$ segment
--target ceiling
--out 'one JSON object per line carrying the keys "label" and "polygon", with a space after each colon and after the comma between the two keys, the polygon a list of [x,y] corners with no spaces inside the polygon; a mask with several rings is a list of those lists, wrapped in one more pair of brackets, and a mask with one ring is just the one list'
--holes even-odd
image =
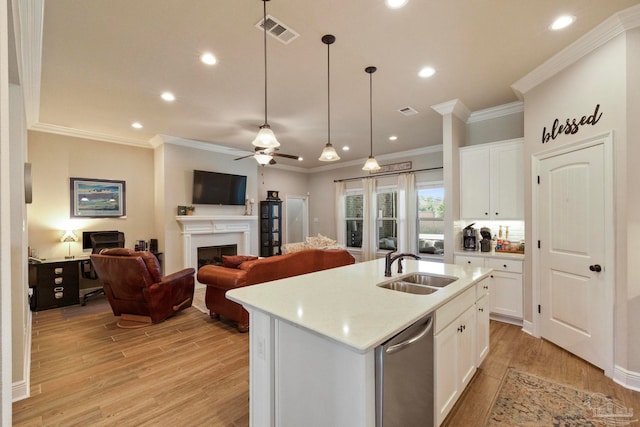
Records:
{"label": "ceiling", "polygon": [[[442,118],[431,106],[458,98],[473,112],[518,100],[511,85],[617,11],[638,4],[640,0],[410,0],[403,9],[388,9],[383,0],[330,0],[316,1],[268,0],[267,13],[300,34],[288,45],[268,36],[268,121],[281,144],[280,152],[303,156],[303,162],[278,157],[278,163],[308,169],[328,164],[316,161],[327,140],[327,47],[320,40],[325,33],[337,36],[331,48],[331,141],[342,158],[341,162],[364,159],[369,155],[369,76],[363,69],[374,64],[379,70],[373,74],[373,154],[378,155],[421,148],[442,143]],[[262,0],[57,0],[45,2],[39,124],[59,126],[150,145],[149,141],[157,134],[201,141],[248,152],[253,150],[251,143],[264,119],[264,76],[263,33],[254,26],[263,18]],[[578,18],[572,26],[557,32],[548,29],[555,16],[568,13]],[[205,50],[213,53],[219,62],[212,66],[203,65],[198,58]],[[437,72],[429,79],[418,78],[417,71],[430,64]],[[159,97],[164,90],[174,93],[177,99],[169,104]],[[418,114],[406,117],[397,110],[411,106]],[[142,130],[130,127],[135,120],[143,124]]]}

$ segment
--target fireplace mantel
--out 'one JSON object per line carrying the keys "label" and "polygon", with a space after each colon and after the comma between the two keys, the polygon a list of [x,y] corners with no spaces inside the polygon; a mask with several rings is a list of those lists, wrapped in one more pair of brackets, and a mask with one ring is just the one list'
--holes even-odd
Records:
{"label": "fireplace mantel", "polygon": [[197,268],[197,247],[231,244],[236,244],[239,254],[249,255],[251,248],[251,230],[256,227],[258,217],[241,215],[181,215],[176,217],[176,221],[181,225],[183,240],[183,268]]}

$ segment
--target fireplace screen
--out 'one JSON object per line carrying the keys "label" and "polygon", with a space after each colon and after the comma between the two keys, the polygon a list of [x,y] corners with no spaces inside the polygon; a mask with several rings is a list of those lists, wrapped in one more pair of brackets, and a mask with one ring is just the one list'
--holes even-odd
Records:
{"label": "fireplace screen", "polygon": [[237,244],[232,244],[230,245],[222,245],[216,246],[198,247],[197,249],[198,269],[205,265],[213,264],[214,265],[222,265],[222,256],[225,255],[230,256],[237,255]]}

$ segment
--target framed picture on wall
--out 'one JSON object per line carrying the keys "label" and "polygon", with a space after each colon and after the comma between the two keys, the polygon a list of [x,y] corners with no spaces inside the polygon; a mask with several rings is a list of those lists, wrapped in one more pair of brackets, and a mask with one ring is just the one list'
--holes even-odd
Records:
{"label": "framed picture on wall", "polygon": [[70,180],[70,205],[71,217],[89,217],[93,218],[102,217],[124,217],[126,214],[126,181],[80,178],[71,177]]}

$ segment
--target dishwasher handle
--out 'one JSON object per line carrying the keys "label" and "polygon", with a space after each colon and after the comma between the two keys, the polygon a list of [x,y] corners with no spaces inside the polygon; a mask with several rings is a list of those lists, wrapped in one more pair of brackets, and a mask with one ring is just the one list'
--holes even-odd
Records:
{"label": "dishwasher handle", "polygon": [[402,342],[393,345],[389,347],[385,350],[386,354],[391,354],[395,353],[412,344],[424,337],[431,329],[433,325],[433,316],[430,316],[427,322],[422,330],[415,335]]}

